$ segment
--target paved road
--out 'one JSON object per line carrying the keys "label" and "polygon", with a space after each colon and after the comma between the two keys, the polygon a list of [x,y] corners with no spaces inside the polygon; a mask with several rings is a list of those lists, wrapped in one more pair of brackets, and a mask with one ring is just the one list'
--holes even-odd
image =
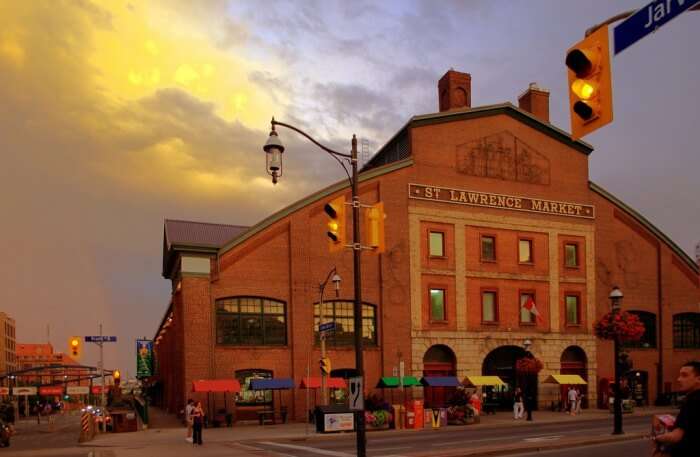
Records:
{"label": "paved road", "polygon": [[560,449],[548,451],[535,452],[515,454],[510,454],[510,457],[589,457],[593,455],[597,457],[606,457],[637,456],[642,457],[651,455],[651,448],[649,440],[634,440],[597,445],[585,446],[574,448]]}
{"label": "paved road", "polygon": [[[38,425],[35,420],[25,420],[19,421],[16,425],[16,435],[12,436],[10,449],[16,452],[43,449],[58,449],[72,447],[77,445],[80,429],[80,421],[79,416],[65,415],[54,415],[55,420],[51,432],[45,419]],[[0,456],[1,457],[7,453],[2,452]]]}
{"label": "paved road", "polygon": [[[541,424],[535,422],[507,427],[490,428],[470,427],[448,427],[447,429],[434,431],[430,430],[404,433],[400,434],[375,432],[368,433],[367,451],[369,456],[381,457],[445,452],[455,450],[487,448],[501,445],[550,443],[569,438],[598,438],[610,436],[612,429],[612,417],[611,419]],[[355,456],[355,435],[348,435],[329,440],[258,440],[244,442],[249,446],[274,452],[288,456],[306,456],[321,455],[339,457]],[[628,433],[646,433],[650,427],[650,417],[625,417],[624,430]]]}

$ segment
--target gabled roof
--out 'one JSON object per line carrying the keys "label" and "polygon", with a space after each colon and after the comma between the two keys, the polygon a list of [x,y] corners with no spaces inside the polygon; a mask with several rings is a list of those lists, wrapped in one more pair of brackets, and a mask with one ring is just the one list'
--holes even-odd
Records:
{"label": "gabled roof", "polygon": [[405,151],[401,144],[409,129],[422,126],[498,115],[507,115],[553,138],[582,153],[588,155],[593,151],[593,147],[587,143],[580,140],[573,140],[569,134],[549,123],[544,122],[530,113],[515,106],[509,102],[506,103],[420,115],[412,117],[367,163],[362,170],[366,170],[398,160],[402,160],[410,156],[410,143]]}
{"label": "gabled roof", "polygon": [[215,254],[217,250],[231,240],[246,232],[250,228],[245,226],[177,220],[166,219],[164,226],[163,261],[163,276],[169,279],[175,251],[201,252]]}

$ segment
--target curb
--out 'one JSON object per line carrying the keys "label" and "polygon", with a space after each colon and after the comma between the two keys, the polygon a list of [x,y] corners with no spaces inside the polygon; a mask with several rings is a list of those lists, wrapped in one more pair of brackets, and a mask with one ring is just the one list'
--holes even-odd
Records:
{"label": "curb", "polygon": [[564,441],[554,442],[548,444],[536,443],[529,445],[523,445],[492,447],[482,447],[469,450],[463,450],[447,452],[437,454],[433,452],[428,453],[414,454],[413,457],[461,457],[506,455],[518,453],[535,452],[586,446],[617,442],[632,441],[646,438],[649,435],[642,433],[637,433],[620,436],[613,436],[582,440],[578,439]]}

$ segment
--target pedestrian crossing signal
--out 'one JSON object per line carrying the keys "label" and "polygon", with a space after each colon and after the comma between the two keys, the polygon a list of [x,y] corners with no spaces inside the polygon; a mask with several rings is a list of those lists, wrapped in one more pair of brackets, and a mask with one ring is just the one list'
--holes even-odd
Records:
{"label": "pedestrian crossing signal", "polygon": [[594,32],[568,50],[565,61],[568,75],[571,123],[572,139],[578,139],[613,121],[612,87],[608,29],[605,25]]}

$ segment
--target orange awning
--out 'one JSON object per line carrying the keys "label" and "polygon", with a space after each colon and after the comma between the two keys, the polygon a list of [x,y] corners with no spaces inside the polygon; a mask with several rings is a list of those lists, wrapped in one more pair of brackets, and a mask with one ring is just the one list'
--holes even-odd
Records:
{"label": "orange awning", "polygon": [[241,388],[239,381],[235,379],[217,379],[215,380],[197,380],[192,382],[192,392],[240,392]]}
{"label": "orange awning", "polygon": [[[316,389],[321,387],[321,377],[304,377],[301,382],[300,387],[305,388]],[[347,384],[343,378],[327,378],[327,388],[347,388]]]}

